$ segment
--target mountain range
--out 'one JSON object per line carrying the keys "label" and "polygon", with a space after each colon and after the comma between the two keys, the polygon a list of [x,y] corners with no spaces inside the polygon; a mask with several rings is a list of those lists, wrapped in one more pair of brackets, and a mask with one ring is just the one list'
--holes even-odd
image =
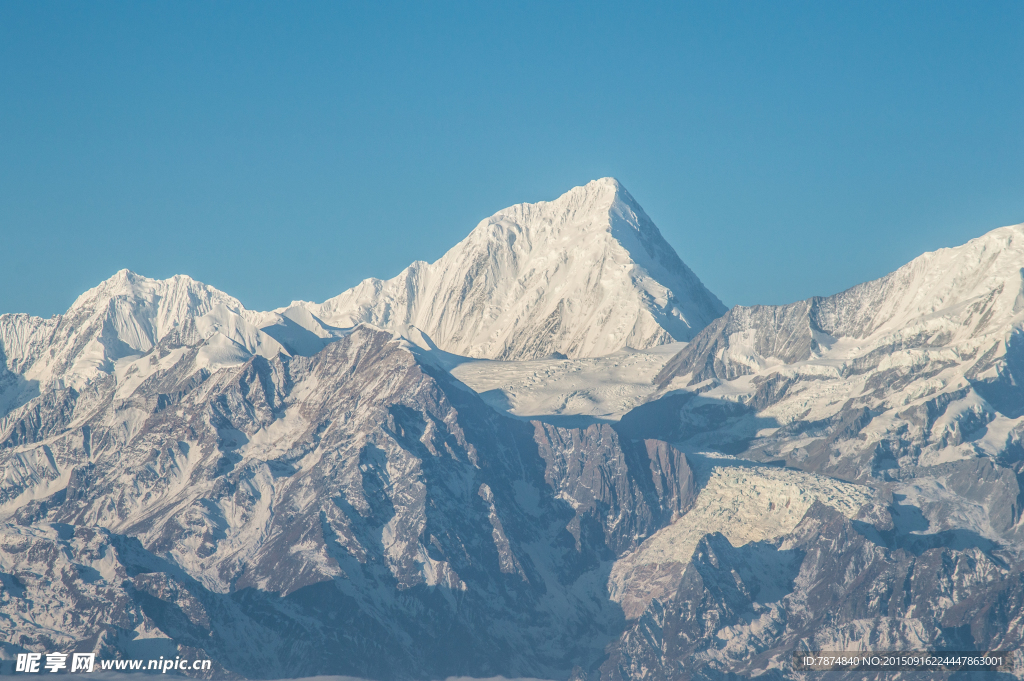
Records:
{"label": "mountain range", "polygon": [[0,314],[0,668],[23,652],[94,652],[106,658],[197,656],[214,661],[210,678],[292,678],[336,674],[382,680],[505,676],[563,680],[812,678],[791,663],[798,650],[1016,650],[1024,637],[1024,488],[1024,225],[996,229],[960,247],[925,254],[892,273],[835,295],[786,305],[726,308],[687,267],[621,184],[608,177],[571,190],[554,201],[513,206],[485,220],[436,263],[414,263],[392,280],[370,279],[329,300],[261,312],[185,275],[155,281],[125,270],[81,295],[66,313],[46,320],[23,314]]}

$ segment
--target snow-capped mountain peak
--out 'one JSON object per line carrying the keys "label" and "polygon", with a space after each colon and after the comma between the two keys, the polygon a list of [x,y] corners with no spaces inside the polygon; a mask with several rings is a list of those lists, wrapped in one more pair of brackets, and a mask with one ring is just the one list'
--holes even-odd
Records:
{"label": "snow-capped mountain peak", "polygon": [[570,357],[599,356],[628,346],[641,348],[690,338],[726,310],[723,304],[709,292],[664,239],[655,225],[617,180],[606,178],[575,188],[553,201],[511,206],[484,220],[462,241],[434,263],[415,262],[392,280],[369,279],[320,305],[304,304],[315,316],[336,327],[351,327],[364,321],[389,330],[413,325],[427,333],[443,350],[468,356],[501,359],[530,359],[560,353]]}
{"label": "snow-capped mountain peak", "polygon": [[[879,293],[877,304],[883,306],[875,311],[876,329],[895,331],[917,320],[934,315],[953,314],[956,307],[987,299],[994,313],[989,318],[1008,320],[1024,309],[1024,223],[993,230],[960,246],[925,253],[881,280],[864,284],[850,291],[861,289]],[[972,333],[985,331],[985,326],[973,328]]]}
{"label": "snow-capped mountain peak", "polygon": [[235,314],[242,314],[245,308],[237,299],[186,275],[175,275],[165,280],[152,279],[123,268],[104,282],[82,294],[71,307],[64,317],[74,317],[103,315],[114,327],[120,340],[136,351],[146,352],[169,332],[184,325],[187,320],[200,318],[220,305]]}
{"label": "snow-capped mountain peak", "polygon": [[237,299],[186,275],[176,275],[166,280],[152,279],[124,269],[78,297],[66,313],[48,320],[21,314],[0,315],[0,351],[9,370],[40,386],[63,385],[79,389],[95,378],[114,374],[117,362],[149,353],[165,338],[180,343],[208,342],[200,361],[215,365],[243,361],[254,354],[272,356],[285,350],[279,343],[258,329],[247,317],[252,316]]}

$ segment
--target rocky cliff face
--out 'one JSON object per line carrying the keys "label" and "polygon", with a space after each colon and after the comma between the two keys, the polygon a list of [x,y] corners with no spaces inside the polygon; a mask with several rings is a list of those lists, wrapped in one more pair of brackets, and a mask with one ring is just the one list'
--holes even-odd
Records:
{"label": "rocky cliff face", "polygon": [[[866,650],[1011,649],[1020,633],[1019,590],[1022,472],[1019,339],[1024,322],[1020,265],[1024,260],[1024,227],[998,229],[962,247],[925,255],[890,275],[831,297],[776,307],[735,308],[704,330],[662,368],[653,400],[622,419],[621,426],[633,429],[655,421],[658,433],[698,461],[712,452],[701,494],[692,512],[619,560],[612,572],[611,591],[635,622],[603,669],[607,675],[685,678],[736,672],[795,674],[786,661],[795,649]],[[723,473],[727,461],[743,473]],[[778,565],[763,575],[757,566]],[[710,519],[721,521],[720,537]]]}
{"label": "rocky cliff face", "polygon": [[[228,672],[255,677],[340,673],[376,677],[444,676],[454,674],[559,676],[581,661],[593,666],[624,623],[620,608],[600,594],[613,560],[688,508],[694,494],[685,456],[662,441],[621,442],[608,426],[571,430],[511,419],[493,412],[473,392],[417,354],[420,350],[387,332],[362,327],[311,358],[252,358],[238,367],[210,371],[196,364],[203,348],[164,343],[151,350],[155,370],[128,394],[109,384],[84,401],[70,391],[14,410],[0,452],[8,476],[1,492],[9,514],[1,555],[10,614],[19,613],[10,643],[19,649],[55,643],[128,655],[142,645],[201,649]],[[250,643],[238,643],[252,632],[262,652],[252,657]],[[81,607],[92,608],[85,619],[73,615]],[[49,564],[41,575],[32,567],[41,560]]]}
{"label": "rocky cliff face", "polygon": [[[797,650],[872,651],[957,650],[1014,650],[1022,638],[1022,583],[1019,563],[1010,564],[991,554],[992,544],[969,545],[922,540],[905,534],[882,507],[868,519],[851,520],[818,501],[807,511],[798,527],[774,542],[752,542],[737,548],[718,532],[702,537],[672,596],[649,607],[621,638],[602,668],[602,678],[694,679],[699,678],[733,678],[732,674],[773,678],[814,677],[822,672],[795,673],[792,669],[792,654]],[[828,672],[839,679],[886,678],[886,674]],[[1010,674],[986,672],[976,678],[999,678]]]}

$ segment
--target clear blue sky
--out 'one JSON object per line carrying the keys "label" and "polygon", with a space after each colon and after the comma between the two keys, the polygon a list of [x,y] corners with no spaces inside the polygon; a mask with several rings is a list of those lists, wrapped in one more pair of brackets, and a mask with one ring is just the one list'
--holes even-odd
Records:
{"label": "clear blue sky", "polygon": [[155,278],[184,272],[232,294],[252,309],[269,309],[296,299],[324,300],[369,276],[392,277],[414,259],[434,260],[492,212],[514,203],[548,199],[596,177],[615,176],[625,184],[692,268],[726,304],[781,303],[837,291],[885,273],[927,250],[958,244],[995,227],[1024,221],[1024,2],[479,3],[0,2],[0,312],[60,313],[83,291],[124,267]]}

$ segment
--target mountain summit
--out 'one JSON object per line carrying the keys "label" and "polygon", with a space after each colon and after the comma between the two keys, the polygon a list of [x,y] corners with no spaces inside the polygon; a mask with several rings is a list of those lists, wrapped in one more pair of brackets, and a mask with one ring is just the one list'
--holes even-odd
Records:
{"label": "mountain summit", "polygon": [[642,208],[616,179],[604,178],[573,189],[553,201],[511,206],[482,221],[465,239],[434,263],[415,262],[392,280],[369,279],[322,304],[295,303],[330,325],[348,328],[364,322],[395,331],[414,326],[426,333],[441,349],[467,356],[507,360],[533,359],[560,353],[572,358],[603,355],[625,347],[644,348],[669,342],[689,340],[727,309],[680,259]]}

